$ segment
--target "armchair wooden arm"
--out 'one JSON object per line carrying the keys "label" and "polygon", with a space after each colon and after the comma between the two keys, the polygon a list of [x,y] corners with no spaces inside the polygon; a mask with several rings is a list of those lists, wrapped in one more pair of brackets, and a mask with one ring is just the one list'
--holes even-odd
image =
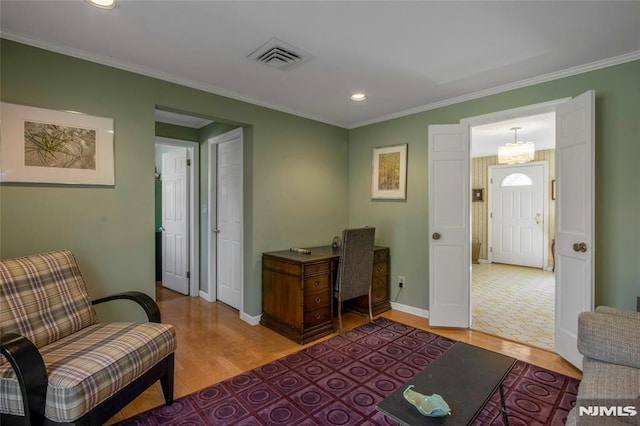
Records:
{"label": "armchair wooden arm", "polygon": [[27,339],[20,334],[12,333],[5,333],[0,340],[1,344],[1,353],[11,365],[16,374],[20,388],[25,411],[24,424],[42,424],[44,417],[45,405],[47,386],[47,377],[45,364],[37,348]]}
{"label": "armchair wooden arm", "polygon": [[155,301],[151,297],[144,293],[136,291],[130,291],[128,292],[123,292],[97,299],[92,301],[92,304],[95,305],[110,301],[126,299],[127,300],[132,300],[142,307],[147,315],[149,322],[161,323],[161,316],[160,311]]}

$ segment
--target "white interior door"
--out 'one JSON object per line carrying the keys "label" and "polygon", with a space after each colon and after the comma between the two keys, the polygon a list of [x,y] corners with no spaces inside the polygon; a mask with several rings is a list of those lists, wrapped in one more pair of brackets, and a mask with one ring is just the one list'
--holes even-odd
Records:
{"label": "white interior door", "polygon": [[556,258],[556,299],[555,348],[558,353],[580,369],[582,358],[577,349],[577,319],[580,312],[593,310],[594,278],[593,272],[594,246],[594,128],[595,92],[589,91],[557,107],[556,128],[556,238],[555,246]]}
{"label": "white interior door", "polygon": [[241,306],[242,294],[242,222],[243,218],[242,189],[242,129],[237,129],[224,135],[226,140],[217,144],[218,149],[217,158],[218,177],[217,182],[217,226],[214,230],[217,234],[217,299],[239,310]]}
{"label": "white interior door", "polygon": [[428,184],[429,220],[429,325],[434,326],[469,327],[471,320],[470,297],[471,275],[471,261],[470,242],[471,238],[470,219],[470,200],[471,196],[469,125],[430,125],[428,129],[428,158],[429,180]]}
{"label": "white interior door", "polygon": [[491,222],[491,262],[503,263],[539,268],[543,268],[544,248],[544,235],[545,231],[544,220],[545,214],[544,195],[546,184],[545,174],[546,170],[544,163],[535,163],[517,166],[490,166],[491,204],[490,218]]}
{"label": "white interior door", "polygon": [[163,233],[162,252],[162,265],[163,271],[162,282],[163,286],[186,295],[189,294],[188,266],[189,262],[189,205],[188,201],[189,185],[186,148],[176,148],[175,150],[162,154],[162,229]]}

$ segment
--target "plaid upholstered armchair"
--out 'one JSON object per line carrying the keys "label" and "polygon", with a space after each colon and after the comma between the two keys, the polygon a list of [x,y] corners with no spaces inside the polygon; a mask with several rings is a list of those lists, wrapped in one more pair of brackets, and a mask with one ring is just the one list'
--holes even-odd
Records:
{"label": "plaid upholstered armchair", "polygon": [[[123,293],[90,302],[84,283],[72,252],[65,250],[9,260],[0,261],[0,330],[1,344],[0,369],[0,422],[3,426],[13,424],[103,424],[155,381],[160,380],[167,405],[173,402],[173,385],[174,353],[176,344],[174,327],[160,323],[160,313],[156,304],[150,297],[138,292]],[[146,312],[150,323],[100,323],[92,305],[121,298],[135,300]]]}

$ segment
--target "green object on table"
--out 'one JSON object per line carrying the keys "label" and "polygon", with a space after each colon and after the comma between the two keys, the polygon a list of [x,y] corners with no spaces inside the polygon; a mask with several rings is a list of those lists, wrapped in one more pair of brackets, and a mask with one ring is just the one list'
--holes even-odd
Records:
{"label": "green object on table", "polygon": [[404,398],[418,409],[419,412],[423,415],[433,417],[439,417],[449,415],[451,414],[451,409],[444,399],[439,394],[425,395],[412,390],[415,385],[409,385],[403,393]]}

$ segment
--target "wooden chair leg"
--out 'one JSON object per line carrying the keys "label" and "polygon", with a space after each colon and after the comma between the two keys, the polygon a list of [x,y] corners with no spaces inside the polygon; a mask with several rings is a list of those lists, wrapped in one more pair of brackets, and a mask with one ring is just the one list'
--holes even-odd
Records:
{"label": "wooden chair leg", "polygon": [[167,359],[167,366],[165,375],[160,379],[161,384],[164,398],[167,406],[173,404],[174,392],[174,354],[172,353]]}
{"label": "wooden chair leg", "polygon": [[369,314],[370,322],[373,322],[372,307],[372,297],[371,286],[369,289],[368,299],[369,303]]}
{"label": "wooden chair leg", "polygon": [[338,308],[339,328],[339,332],[341,335],[342,331],[342,296],[340,291],[339,290],[338,301]]}

